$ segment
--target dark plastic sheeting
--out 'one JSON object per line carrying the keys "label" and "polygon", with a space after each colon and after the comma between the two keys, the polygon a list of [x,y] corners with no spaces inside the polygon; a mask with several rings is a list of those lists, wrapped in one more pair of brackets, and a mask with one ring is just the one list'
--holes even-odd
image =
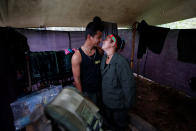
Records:
{"label": "dark plastic sheeting", "polygon": [[[134,72],[135,72],[141,75],[161,84],[177,88],[184,91],[189,95],[196,96],[196,92],[193,92],[190,88],[188,84],[188,80],[192,77],[196,77],[196,64],[186,63],[177,60],[177,39],[179,30],[171,30],[168,34],[161,54],[155,54],[148,50],[146,54],[139,60],[139,71],[137,65],[137,49],[139,41],[139,36],[137,33],[136,36],[135,54],[134,61]],[[53,50],[55,51],[64,49],[69,48],[69,41],[68,32],[50,31],[45,31],[25,30],[18,30],[22,33],[27,37],[28,41],[31,51],[49,51]],[[120,53],[130,60],[131,56],[131,50],[132,32],[129,30],[119,30],[119,35],[125,40],[126,44],[124,50]],[[76,48],[80,47],[85,41],[84,36],[85,32],[70,32],[71,40],[71,47]]]}

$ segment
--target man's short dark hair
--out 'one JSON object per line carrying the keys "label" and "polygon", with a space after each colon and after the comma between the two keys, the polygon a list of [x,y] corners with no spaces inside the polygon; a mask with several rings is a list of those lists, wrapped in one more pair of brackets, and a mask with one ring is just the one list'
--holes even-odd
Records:
{"label": "man's short dark hair", "polygon": [[85,35],[86,40],[88,35],[88,34],[93,37],[94,37],[95,34],[96,36],[97,31],[103,32],[104,28],[104,26],[102,21],[99,17],[95,16],[97,17],[94,17],[93,22],[91,22],[87,25]]}

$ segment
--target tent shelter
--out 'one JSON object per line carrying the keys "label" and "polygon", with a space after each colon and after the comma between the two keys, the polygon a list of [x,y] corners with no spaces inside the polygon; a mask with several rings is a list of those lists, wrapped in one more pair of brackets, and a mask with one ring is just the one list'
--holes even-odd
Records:
{"label": "tent shelter", "polygon": [[196,16],[196,7],[195,0],[138,0],[140,1],[132,0],[123,0],[125,1],[117,0],[107,0],[103,1],[89,0],[49,0],[24,0],[26,1],[20,0],[0,0],[0,26],[7,26],[23,28],[26,27],[81,27],[85,27],[88,22],[91,21],[94,16],[99,16],[105,20],[117,23],[119,27],[127,27],[131,25],[136,21],[146,20],[150,25],[154,25],[163,24],[180,20],[185,19],[192,18]]}
{"label": "tent shelter", "polygon": [[[44,27],[85,27],[88,22],[91,21],[94,16],[98,16],[102,18],[102,20],[110,22],[117,23],[118,27],[130,27],[137,21],[139,22],[144,19],[149,25],[158,25],[185,19],[196,17],[196,4],[195,0],[126,0],[107,0],[103,1],[87,0],[27,0],[0,0],[0,27],[13,27],[5,31],[4,28],[0,28],[0,50],[2,60],[4,61],[0,68],[3,75],[2,75],[0,79],[4,81],[2,87],[5,87],[1,93],[0,97],[3,102],[4,112],[0,114],[6,118],[14,119],[10,115],[6,116],[5,115],[10,113],[9,103],[16,99],[12,90],[14,86],[14,79],[13,70],[9,70],[15,68],[13,63],[13,57],[19,48],[21,51],[29,49],[26,47],[24,48],[20,46],[21,41],[27,43],[31,52],[57,51],[68,48],[79,48],[84,40],[84,31],[75,32],[36,30],[22,29],[25,28],[29,28],[33,27],[37,28]],[[193,63],[187,63],[177,60],[177,47],[178,37],[180,30],[170,30],[166,37],[162,51],[160,54],[156,54],[149,50],[147,52],[141,59],[137,59],[137,52],[139,44],[140,34],[136,32],[135,42],[134,67],[134,72],[146,77],[161,84],[176,88],[186,93],[186,95],[195,97],[196,93],[190,88],[189,83],[190,78],[196,77],[196,65]],[[127,43],[122,53],[127,59],[131,60],[131,52],[133,43],[133,35],[132,30],[118,30],[118,34],[123,37],[126,43]],[[13,52],[7,48],[8,43],[15,45],[11,48],[16,52]],[[5,119],[1,119],[1,121],[6,121]],[[22,36],[17,34],[18,31]],[[14,32],[11,31],[14,27]],[[10,92],[11,89],[11,94],[6,92]],[[19,60],[22,61],[23,58]]]}

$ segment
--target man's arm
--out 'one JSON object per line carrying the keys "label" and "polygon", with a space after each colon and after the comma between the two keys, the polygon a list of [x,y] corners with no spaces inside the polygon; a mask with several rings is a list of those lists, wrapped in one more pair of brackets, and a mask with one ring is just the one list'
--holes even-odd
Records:
{"label": "man's arm", "polygon": [[82,92],[82,89],[80,77],[80,66],[81,62],[82,58],[81,60],[81,55],[79,51],[77,50],[72,57],[72,70],[75,83],[75,85],[78,90]]}

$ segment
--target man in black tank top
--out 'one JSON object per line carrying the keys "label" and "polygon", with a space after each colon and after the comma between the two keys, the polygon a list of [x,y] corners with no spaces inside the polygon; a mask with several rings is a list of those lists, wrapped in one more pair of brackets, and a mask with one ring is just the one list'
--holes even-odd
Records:
{"label": "man in black tank top", "polygon": [[85,35],[86,39],[84,43],[79,50],[76,51],[72,57],[72,70],[76,88],[89,98],[89,99],[97,105],[99,104],[99,98],[101,91],[101,79],[100,64],[103,53],[103,52],[99,46],[98,46],[101,41],[102,36],[102,32],[104,28],[103,23],[99,17],[95,17],[93,21],[88,24],[86,28],[86,33]]}

